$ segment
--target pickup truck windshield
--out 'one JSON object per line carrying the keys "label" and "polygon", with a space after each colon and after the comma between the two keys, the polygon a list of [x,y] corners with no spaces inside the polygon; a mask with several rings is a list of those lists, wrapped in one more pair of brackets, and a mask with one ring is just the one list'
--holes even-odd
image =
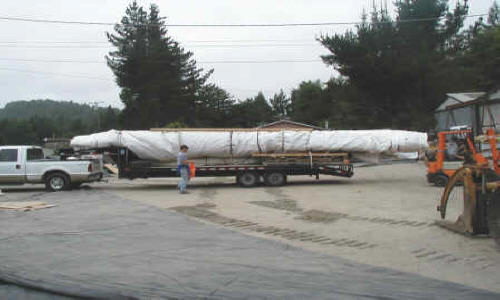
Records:
{"label": "pickup truck windshield", "polygon": [[4,150],[0,150],[0,162],[17,162],[18,154],[18,150],[16,149],[2,149]]}
{"label": "pickup truck windshield", "polygon": [[39,160],[44,159],[44,155],[42,149],[34,148],[32,149],[28,149],[27,152],[27,159],[28,161]]}

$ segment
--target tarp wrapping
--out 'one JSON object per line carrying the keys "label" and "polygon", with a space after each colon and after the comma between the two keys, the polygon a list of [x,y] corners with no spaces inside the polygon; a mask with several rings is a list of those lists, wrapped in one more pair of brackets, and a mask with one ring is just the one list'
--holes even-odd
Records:
{"label": "tarp wrapping", "polygon": [[114,147],[125,147],[131,150],[141,159],[164,161],[170,161],[175,159],[180,146],[184,144],[188,146],[191,158],[211,157],[216,158],[243,158],[250,157],[252,153],[261,152],[267,153],[276,152],[347,152],[391,155],[400,152],[416,152],[428,149],[427,134],[418,132],[395,130],[366,130],[310,131],[192,131],[161,132],[145,131],[122,131],[110,130],[110,131],[76,137],[72,139],[71,146],[80,149],[92,149]]}

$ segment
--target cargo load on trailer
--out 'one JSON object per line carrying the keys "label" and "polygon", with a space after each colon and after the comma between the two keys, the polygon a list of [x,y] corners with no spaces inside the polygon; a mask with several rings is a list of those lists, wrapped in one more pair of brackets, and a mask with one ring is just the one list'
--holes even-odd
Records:
{"label": "cargo load on trailer", "polygon": [[74,137],[71,142],[71,146],[75,148],[92,149],[116,147],[129,149],[141,159],[167,162],[175,160],[180,145],[184,144],[190,147],[190,158],[249,158],[255,153],[323,152],[341,152],[391,155],[402,152],[414,152],[426,150],[428,146],[426,133],[396,130],[342,130],[328,131],[314,130],[310,131],[284,130],[277,131],[246,129],[233,129],[208,131],[182,130],[170,130],[166,129],[162,131],[123,131],[111,130],[106,132]]}

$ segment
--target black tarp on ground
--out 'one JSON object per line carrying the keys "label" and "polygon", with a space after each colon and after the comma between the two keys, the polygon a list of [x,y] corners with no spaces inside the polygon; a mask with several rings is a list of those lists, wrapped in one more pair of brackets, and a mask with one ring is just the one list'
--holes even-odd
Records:
{"label": "black tarp on ground", "polygon": [[74,298],[58,295],[51,293],[29,288],[12,284],[5,284],[0,282],[0,298],[3,300],[20,300],[18,299],[27,300],[69,300]]}
{"label": "black tarp on ground", "polygon": [[375,298],[380,299],[499,299],[500,295],[460,285],[387,269],[358,264],[343,259],[302,250],[277,242],[255,238],[213,226],[200,223],[173,212],[152,207],[102,192],[81,190],[70,192],[40,195],[38,199],[58,206],[53,208],[29,212],[0,211],[0,280],[44,289],[70,295],[104,298],[135,298],[148,299],[152,297],[177,298],[282,298],[347,299]]}

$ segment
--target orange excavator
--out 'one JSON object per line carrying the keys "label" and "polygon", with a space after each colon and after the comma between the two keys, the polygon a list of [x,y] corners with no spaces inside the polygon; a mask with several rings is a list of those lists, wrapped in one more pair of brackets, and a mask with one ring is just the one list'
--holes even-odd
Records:
{"label": "orange excavator", "polygon": [[[461,130],[445,131],[437,133],[437,147],[430,150],[427,155],[427,179],[429,183],[444,187],[452,176],[456,173],[458,169],[462,168],[464,163],[469,164],[475,164],[481,166],[486,166],[495,173],[500,176],[499,153],[497,149],[497,141],[498,137],[493,129],[488,129],[486,135],[478,137],[475,140],[472,135],[472,130]],[[491,162],[481,153],[476,148],[476,142],[483,143],[489,143],[491,151]],[[448,148],[454,143],[459,143],[460,146],[454,145],[457,153],[450,155],[448,153]]]}
{"label": "orange excavator", "polygon": [[[453,172],[447,180],[440,202],[437,208],[440,213],[442,220],[436,223],[441,226],[454,231],[473,235],[480,234],[489,234],[499,238],[500,236],[500,177],[499,152],[497,149],[497,141],[499,138],[491,128],[485,136],[480,136],[476,138],[476,142],[489,143],[491,152],[491,162],[482,155],[474,150],[472,140],[468,136],[467,141],[471,150],[469,157],[466,157],[463,166],[453,171]],[[443,160],[443,155],[438,154],[437,163],[440,155]]]}

